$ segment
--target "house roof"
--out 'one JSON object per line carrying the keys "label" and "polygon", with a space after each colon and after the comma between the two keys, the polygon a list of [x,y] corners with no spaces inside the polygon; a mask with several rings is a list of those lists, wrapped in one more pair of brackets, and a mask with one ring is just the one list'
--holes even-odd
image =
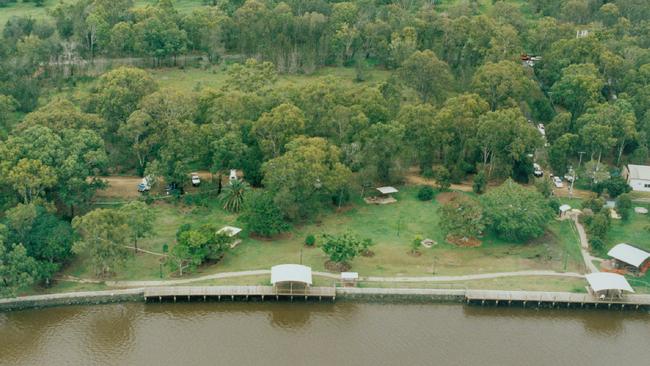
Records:
{"label": "house roof", "polygon": [[608,290],[619,290],[634,293],[634,291],[625,278],[625,277],[619,274],[604,272],[596,272],[594,273],[590,273],[585,275],[585,277],[588,282],[590,287],[596,292]]}
{"label": "house roof", "polygon": [[636,165],[630,164],[628,165],[629,177],[630,179],[649,180],[650,180],[650,166],[642,165]]}
{"label": "house roof", "polygon": [[380,187],[376,188],[380,193],[385,194],[397,193],[398,191],[397,189],[391,186],[383,186],[385,187]]}
{"label": "house roof", "polygon": [[235,236],[243,230],[240,228],[235,227],[231,226],[224,226],[224,227],[218,230],[217,232],[218,234],[222,234],[222,233],[230,237],[234,237]]}
{"label": "house roof", "polygon": [[650,257],[650,253],[649,253],[625,243],[620,243],[613,247],[608,253],[609,256],[618,260],[626,263],[638,268]]}
{"label": "house roof", "polygon": [[283,264],[271,267],[271,283],[274,285],[278,283],[285,282],[298,282],[310,285],[312,284],[312,273],[311,268],[306,266],[295,264]]}

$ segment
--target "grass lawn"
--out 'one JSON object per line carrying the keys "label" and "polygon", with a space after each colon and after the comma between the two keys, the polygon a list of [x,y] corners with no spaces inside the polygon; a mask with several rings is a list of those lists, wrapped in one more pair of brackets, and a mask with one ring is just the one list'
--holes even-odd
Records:
{"label": "grass lawn", "polygon": [[[189,91],[196,90],[197,86],[206,87],[218,88],[222,86],[226,78],[225,67],[213,67],[209,69],[191,68],[181,69],[177,68],[153,69],[149,70],[155,80],[159,83],[162,88],[168,87],[183,91]],[[354,68],[338,67],[325,67],[317,69],[313,74],[308,75],[294,74],[285,74],[279,75],[278,82],[279,86],[300,85],[313,80],[318,77],[325,76],[329,76],[341,78],[344,82],[355,83],[354,79],[356,74]],[[389,76],[391,72],[385,70],[373,69],[369,74],[368,80],[357,84],[375,84],[386,80]]]}
{"label": "grass lawn", "polygon": [[[610,248],[619,243],[627,243],[633,245],[650,252],[650,233],[645,228],[650,225],[650,218],[647,214],[643,215],[632,212],[628,221],[627,222],[620,220],[612,220],[612,224],[609,233],[608,232],[607,249],[601,254],[605,254]],[[650,209],[650,205],[645,204],[633,203],[633,207],[644,207]]]}
{"label": "grass lawn", "polygon": [[[43,6],[37,7],[31,2],[23,2],[22,0],[18,0],[18,2],[10,4],[5,7],[0,7],[0,27],[4,27],[5,23],[12,17],[30,16],[35,19],[41,19],[47,17],[47,11],[55,7],[61,0],[44,0]],[[197,7],[205,6],[204,0],[171,0],[175,8],[181,14],[190,12]],[[136,7],[142,7],[148,4],[155,4],[156,0],[135,0],[134,3]],[[77,0],[63,0],[69,3]]]}
{"label": "grass lawn", "polygon": [[[387,276],[410,275],[414,276],[439,275],[452,275],[527,270],[583,271],[583,267],[579,251],[577,237],[570,222],[552,221],[546,235],[529,243],[522,244],[505,242],[492,236],[484,237],[483,246],[476,248],[459,248],[446,242],[437,227],[439,203],[435,201],[421,202],[415,199],[416,187],[400,187],[401,192],[394,196],[399,200],[396,204],[380,206],[365,204],[359,197],[341,212],[324,214],[314,222],[294,227],[290,233],[274,240],[259,240],[248,237],[247,232],[242,233],[243,243],[228,253],[220,263],[203,267],[189,276],[198,276],[218,272],[267,269],[276,264],[302,262],[317,271],[324,271],[324,263],[327,259],[319,248],[305,248],[303,242],[306,235],[313,234],[352,232],[362,237],[372,238],[375,243],[373,257],[357,257],[352,263],[352,269],[364,275]],[[160,253],[165,242],[172,246],[177,228],[184,223],[207,223],[239,225],[236,216],[225,212],[216,204],[210,208],[192,207],[162,203],[153,205],[156,215],[156,234],[140,241],[139,247]],[[130,259],[123,269],[118,270],[114,280],[135,280],[158,279],[160,274],[159,258],[153,255],[139,254]],[[93,278],[93,272],[83,255],[65,269],[64,274],[85,278]],[[430,249],[422,248],[422,255],[416,257],[409,254],[409,242],[417,235],[435,240],[439,243]],[[174,278],[164,267],[164,278]],[[257,285],[256,279],[246,279],[246,284],[251,280]],[[519,286],[526,285],[519,281]]]}

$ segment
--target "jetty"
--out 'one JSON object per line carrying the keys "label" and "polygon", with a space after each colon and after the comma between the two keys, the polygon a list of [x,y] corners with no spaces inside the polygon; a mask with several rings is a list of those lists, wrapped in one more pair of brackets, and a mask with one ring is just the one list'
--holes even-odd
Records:
{"label": "jetty", "polygon": [[263,286],[181,286],[159,287],[149,287],[144,289],[144,300],[149,301],[153,299],[160,301],[171,299],[175,301],[179,299],[190,301],[193,299],[214,300],[218,300],[227,299],[233,301],[238,300],[261,299],[259,300],[272,299],[278,300],[283,299],[300,299],[335,300],[336,296],[336,290],[335,286],[329,287],[292,287]]}
{"label": "jetty", "polygon": [[596,297],[591,294],[587,293],[551,292],[533,291],[510,291],[488,290],[466,290],[464,295],[466,304],[495,305],[513,305],[543,307],[577,307],[610,308],[614,307],[620,309],[630,308],[637,309],[644,307],[650,307],[650,295],[627,295],[623,297],[602,298]]}

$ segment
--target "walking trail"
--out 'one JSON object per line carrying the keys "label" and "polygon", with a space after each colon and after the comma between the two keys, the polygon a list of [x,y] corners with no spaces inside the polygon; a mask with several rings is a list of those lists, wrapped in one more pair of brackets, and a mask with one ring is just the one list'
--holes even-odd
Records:
{"label": "walking trail", "polygon": [[[492,279],[508,277],[529,276],[543,276],[573,278],[583,278],[584,275],[572,272],[559,272],[543,270],[531,270],[527,271],[503,272],[452,276],[401,276],[391,277],[369,276],[361,276],[360,281],[377,282],[426,282],[439,283],[478,280]],[[110,287],[139,287],[162,286],[170,286],[187,284],[210,280],[245,277],[249,276],[270,275],[271,270],[248,270],[250,271],[228,272],[218,273],[192,278],[173,280],[126,281],[105,281],[105,284]],[[314,271],[312,275],[336,280],[340,280],[340,274]],[[61,280],[84,283],[100,283],[103,281],[83,279],[68,276],[60,278]]]}
{"label": "walking trail", "polygon": [[573,220],[579,236],[580,242],[580,248],[583,259],[586,267],[590,273],[599,272],[599,270],[593,263],[593,261],[598,261],[602,263],[603,259],[596,257],[592,256],[589,252],[589,244],[586,232],[583,226],[579,221],[579,213],[570,213],[567,217]]}

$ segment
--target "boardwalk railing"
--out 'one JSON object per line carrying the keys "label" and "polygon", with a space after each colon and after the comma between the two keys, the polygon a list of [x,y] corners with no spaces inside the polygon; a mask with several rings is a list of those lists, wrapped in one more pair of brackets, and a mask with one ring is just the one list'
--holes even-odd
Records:
{"label": "boardwalk railing", "polygon": [[285,297],[324,298],[330,298],[334,299],[336,295],[336,291],[334,287],[317,287],[295,288],[281,288],[270,286],[175,286],[171,287],[153,287],[145,288],[144,295],[145,301],[149,298],[155,298],[159,299],[166,298],[187,297],[189,299],[193,297],[216,297],[220,299],[222,297],[229,297],[234,299],[236,297],[260,297],[263,299],[266,297]]}

